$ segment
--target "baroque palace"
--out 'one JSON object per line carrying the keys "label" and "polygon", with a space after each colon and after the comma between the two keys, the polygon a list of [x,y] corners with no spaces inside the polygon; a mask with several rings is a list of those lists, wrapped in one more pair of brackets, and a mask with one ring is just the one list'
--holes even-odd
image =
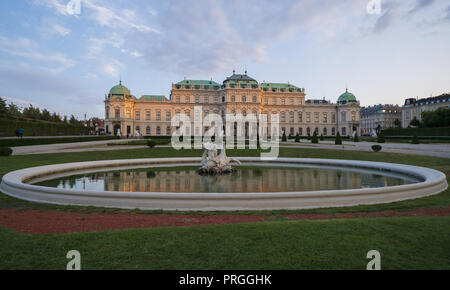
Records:
{"label": "baroque palace", "polygon": [[[171,118],[177,114],[184,113],[194,120],[194,106],[202,106],[203,116],[213,113],[221,115],[225,125],[225,114],[263,114],[267,114],[269,121],[271,114],[279,114],[279,133],[284,132],[288,135],[297,135],[303,136],[312,135],[315,130],[319,136],[334,136],[338,130],[342,136],[349,136],[355,134],[360,134],[360,105],[355,96],[347,91],[338,97],[337,103],[332,103],[323,99],[305,100],[305,89],[286,83],[260,83],[246,74],[236,74],[234,70],[232,75],[220,84],[210,80],[184,80],[172,85],[170,98],[158,95],[144,95],[138,98],[132,95],[129,89],[120,83],[112,88],[105,98],[105,129],[107,134],[133,135],[137,134],[147,136],[170,136],[177,128],[171,128]],[[194,135],[194,128],[190,126],[191,135]],[[210,128],[204,127],[201,132],[205,132]]]}

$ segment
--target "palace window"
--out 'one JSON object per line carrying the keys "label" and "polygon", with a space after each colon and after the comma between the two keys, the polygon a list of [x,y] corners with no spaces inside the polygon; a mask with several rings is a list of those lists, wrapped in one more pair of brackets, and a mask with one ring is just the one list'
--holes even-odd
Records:
{"label": "palace window", "polygon": [[180,96],[177,96],[176,98],[176,102],[179,103],[181,102],[181,100]]}
{"label": "palace window", "polygon": [[326,123],[327,123],[328,119],[328,114],[327,113],[323,113],[323,122]]}
{"label": "palace window", "polygon": [[332,130],[332,134],[333,136],[336,135],[335,129],[333,126]]}
{"label": "palace window", "polygon": [[156,120],[159,121],[161,120],[161,112],[159,111],[157,111],[156,116]]}
{"label": "palace window", "polygon": [[312,113],[308,112],[306,114],[306,122],[309,123],[311,122],[311,114]]}
{"label": "palace window", "polygon": [[199,96],[195,96],[195,103],[199,103],[200,101],[200,97]]}
{"label": "palace window", "polygon": [[319,112],[314,112],[314,121],[315,123],[319,123]]}
{"label": "palace window", "polygon": [[235,102],[235,96],[231,96],[231,102]]}
{"label": "palace window", "polygon": [[139,133],[140,133],[140,126],[136,126],[136,127],[135,131]]}
{"label": "palace window", "polygon": [[151,134],[151,130],[150,126],[147,126],[146,129],[146,135],[150,135]]}
{"label": "palace window", "polygon": [[171,135],[171,128],[172,127],[168,126],[166,128],[166,135]]}
{"label": "palace window", "polygon": [[256,103],[257,101],[257,96],[253,96],[253,102]]}
{"label": "palace window", "polygon": [[217,96],[214,97],[214,102],[217,103],[219,102],[219,97]]}
{"label": "palace window", "polygon": [[331,115],[332,123],[336,123],[336,118],[335,113],[332,113]]}
{"label": "palace window", "polygon": [[294,129],[292,126],[290,129],[290,135],[294,135]]}
{"label": "palace window", "polygon": [[285,105],[286,103],[286,102],[285,98],[282,98],[282,105]]}
{"label": "palace window", "polygon": [[343,137],[344,136],[346,135],[346,127],[342,127],[341,129]]}
{"label": "palace window", "polygon": [[341,122],[346,122],[346,112],[344,111],[345,112],[341,112]]}
{"label": "palace window", "polygon": [[299,131],[298,131],[300,136],[304,135],[303,134],[303,130],[302,129],[304,128],[300,127],[299,126]]}
{"label": "palace window", "polygon": [[225,102],[225,96],[222,96],[222,102]]}
{"label": "palace window", "polygon": [[242,96],[242,102],[246,102],[246,96]]}
{"label": "palace window", "polygon": [[265,105],[268,105],[268,98],[265,98],[264,101]]}
{"label": "palace window", "polygon": [[185,100],[186,100],[186,103],[190,103],[190,98],[188,95]]}
{"label": "palace window", "polygon": [[319,132],[319,128],[317,126],[315,129],[315,132],[318,136]]}
{"label": "palace window", "polygon": [[136,116],[136,120],[140,120],[140,111],[137,111],[135,112]]}
{"label": "palace window", "polygon": [[302,112],[298,112],[298,122],[301,123],[303,122],[303,116]]}
{"label": "palace window", "polygon": [[307,133],[307,135],[311,135],[311,132],[310,127],[307,127],[307,131],[306,129]]}
{"label": "palace window", "polygon": [[325,126],[323,129],[323,135],[326,136],[328,132],[327,133],[327,129]]}
{"label": "palace window", "polygon": [[118,119],[120,118],[120,109],[116,109],[115,112],[115,118]]}
{"label": "palace window", "polygon": [[185,110],[185,115],[189,117],[190,117],[190,110]]}
{"label": "palace window", "polygon": [[157,126],[156,131],[157,135],[160,135],[161,133],[161,127],[159,126]]}
{"label": "palace window", "polygon": [[151,120],[151,115],[150,111],[146,111],[146,120]]}
{"label": "palace window", "polygon": [[356,112],[354,111],[352,111],[351,114],[352,121],[356,121]]}
{"label": "palace window", "polygon": [[209,96],[205,96],[204,98],[204,102],[207,103],[209,103]]}
{"label": "palace window", "polygon": [[290,98],[290,104],[293,105],[294,105],[294,99],[292,98]]}
{"label": "palace window", "polygon": [[284,122],[282,123],[286,122],[286,114],[283,110],[283,112],[281,112],[281,122]]}
{"label": "palace window", "polygon": [[168,111],[166,113],[166,121],[171,121],[171,113],[172,112]]}
{"label": "palace window", "polygon": [[292,123],[294,123],[294,113],[295,112],[291,111],[289,113],[289,121]]}
{"label": "palace window", "polygon": [[272,102],[273,105],[276,105],[277,104],[277,100],[276,97],[273,97]]}

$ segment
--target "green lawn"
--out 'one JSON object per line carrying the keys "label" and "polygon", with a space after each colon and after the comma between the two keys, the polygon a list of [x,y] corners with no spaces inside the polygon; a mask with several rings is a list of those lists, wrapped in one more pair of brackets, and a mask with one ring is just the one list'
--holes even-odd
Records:
{"label": "green lawn", "polygon": [[365,269],[368,262],[366,255],[369,250],[378,250],[381,255],[381,269],[450,269],[450,232],[449,227],[450,217],[399,218],[340,220],[265,222],[260,223],[148,229],[132,229],[116,231],[51,235],[32,235],[20,234],[0,227],[0,269],[65,269],[68,260],[65,258],[67,251],[76,249],[81,253],[81,269]]}
{"label": "green lawn", "polygon": [[[68,251],[74,249],[81,252],[82,269],[365,269],[367,262],[366,253],[373,249],[380,251],[382,269],[450,269],[450,217],[424,217],[299,221],[285,221],[281,214],[314,212],[331,214],[341,212],[396,210],[433,207],[446,207],[450,205],[450,189],[442,193],[434,196],[389,204],[326,209],[287,211],[270,211],[261,213],[271,216],[272,221],[260,223],[122,230],[87,233],[32,235],[18,233],[0,226],[0,269],[65,269],[68,260],[64,257]],[[59,163],[94,160],[186,156],[201,156],[201,150],[185,150],[177,151],[171,148],[142,149],[19,156],[0,157],[0,173],[4,174],[10,171],[27,167]],[[450,159],[399,154],[336,150],[280,148],[280,157],[298,157],[348,159],[390,162],[417,165],[438,169],[448,173],[450,169]],[[59,210],[82,212],[125,212],[153,214],[159,211],[135,211],[86,207],[48,205],[26,202],[0,194],[0,208],[22,207],[26,209]],[[228,156],[258,156],[259,152],[252,150],[229,150]],[[220,213],[198,213],[203,214],[224,214]],[[247,212],[244,214],[253,214],[258,212]],[[182,212],[171,212],[178,215]]]}

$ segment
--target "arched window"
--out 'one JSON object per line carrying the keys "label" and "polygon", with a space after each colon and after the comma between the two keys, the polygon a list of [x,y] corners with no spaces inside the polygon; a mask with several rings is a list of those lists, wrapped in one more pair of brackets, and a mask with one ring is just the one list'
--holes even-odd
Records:
{"label": "arched window", "polygon": [[161,133],[161,127],[159,126],[157,126],[156,131],[157,135],[160,135]]}
{"label": "arched window", "polygon": [[323,135],[326,136],[327,134],[327,129],[325,126],[323,129]]}
{"label": "arched window", "polygon": [[140,126],[136,126],[136,129],[135,129],[139,134],[140,132]]}
{"label": "arched window", "polygon": [[150,126],[147,126],[146,129],[146,135],[150,135],[151,134],[151,130]]}
{"label": "arched window", "polygon": [[311,135],[311,132],[310,127],[307,127],[307,131],[306,129],[307,133],[307,135]]}
{"label": "arched window", "polygon": [[242,96],[242,102],[246,102],[246,96]]}

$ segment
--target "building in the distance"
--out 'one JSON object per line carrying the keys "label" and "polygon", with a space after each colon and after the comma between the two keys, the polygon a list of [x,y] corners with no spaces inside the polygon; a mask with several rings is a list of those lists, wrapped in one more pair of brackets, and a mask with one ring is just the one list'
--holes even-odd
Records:
{"label": "building in the distance", "polygon": [[403,107],[402,114],[402,127],[405,128],[409,126],[411,121],[415,118],[421,122],[422,120],[422,112],[427,111],[434,111],[441,107],[450,107],[450,93],[446,93],[439,96],[419,99],[411,98],[406,99]]}
{"label": "building in the distance", "polygon": [[[305,101],[305,89],[288,83],[260,83],[246,74],[238,74],[234,73],[220,84],[212,80],[184,80],[172,85],[170,98],[158,95],[144,95],[140,97],[136,97],[131,94],[130,90],[120,83],[112,88],[105,98],[105,129],[108,134],[116,134],[120,131],[122,135],[132,135],[138,132],[142,135],[152,136],[169,135],[176,129],[171,127],[171,120],[174,115],[184,113],[194,120],[194,106],[202,106],[203,117],[211,113],[221,115],[225,124],[225,114],[267,114],[270,122],[270,114],[279,114],[279,134],[284,133],[294,135],[298,133],[302,136],[312,135],[315,130],[319,135],[334,136],[338,130],[342,136],[350,136],[356,131],[359,135],[360,121],[360,105],[355,96],[346,90],[338,99],[337,103],[320,100],[311,100]],[[198,132],[205,132],[210,128],[192,128],[193,124],[189,129],[192,136]]]}
{"label": "building in the distance", "polygon": [[396,123],[397,121],[400,127],[402,116],[402,108],[397,105],[387,104],[381,104],[377,105],[371,106],[361,108],[360,112],[361,124],[361,135],[372,135],[376,132],[377,128],[384,129],[396,127]]}

